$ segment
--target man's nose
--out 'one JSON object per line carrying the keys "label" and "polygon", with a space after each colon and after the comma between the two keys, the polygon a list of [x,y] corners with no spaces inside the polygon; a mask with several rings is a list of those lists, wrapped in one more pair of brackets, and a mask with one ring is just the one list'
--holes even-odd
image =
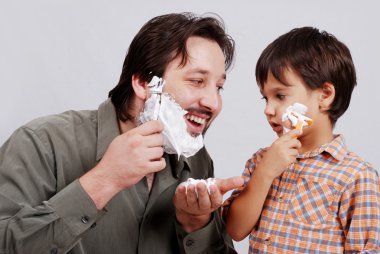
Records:
{"label": "man's nose", "polygon": [[217,87],[215,86],[207,86],[202,92],[201,97],[202,95],[200,102],[201,106],[202,106],[213,112],[219,109],[221,102],[221,98]]}

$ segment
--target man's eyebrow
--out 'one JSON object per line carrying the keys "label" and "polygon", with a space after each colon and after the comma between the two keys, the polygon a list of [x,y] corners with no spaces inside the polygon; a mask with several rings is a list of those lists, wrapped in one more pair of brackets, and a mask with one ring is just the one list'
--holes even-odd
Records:
{"label": "man's eyebrow", "polygon": [[[200,69],[201,68],[197,68],[195,69],[191,69],[185,72],[185,75],[193,74],[197,74],[208,75],[210,72],[208,70]],[[221,79],[226,80],[227,78],[227,77],[226,73],[222,73],[224,74],[221,77]]]}

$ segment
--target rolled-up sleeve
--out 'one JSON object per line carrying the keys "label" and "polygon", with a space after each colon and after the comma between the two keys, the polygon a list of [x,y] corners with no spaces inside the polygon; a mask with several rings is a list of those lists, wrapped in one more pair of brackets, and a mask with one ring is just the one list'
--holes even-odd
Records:
{"label": "rolled-up sleeve", "polygon": [[339,214],[345,235],[345,253],[380,253],[380,181],[378,175],[375,170],[367,166],[364,170],[357,174],[347,186],[346,190],[343,194],[340,201],[341,206],[340,209]]}
{"label": "rolled-up sleeve", "polygon": [[15,132],[0,149],[0,253],[64,253],[75,244],[83,233],[90,228],[92,224],[102,216],[103,212],[97,210],[95,205],[81,186],[77,179],[57,192],[57,187],[54,152],[49,144],[49,137],[41,135],[34,130],[24,127]]}

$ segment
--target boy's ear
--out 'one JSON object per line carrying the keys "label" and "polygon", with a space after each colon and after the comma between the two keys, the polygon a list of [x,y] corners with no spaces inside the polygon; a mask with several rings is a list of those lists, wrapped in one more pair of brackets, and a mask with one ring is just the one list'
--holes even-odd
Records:
{"label": "boy's ear", "polygon": [[145,100],[147,97],[147,84],[146,82],[141,80],[137,75],[132,75],[132,87],[135,93],[136,97],[141,98],[139,99]]}
{"label": "boy's ear", "polygon": [[326,82],[322,85],[320,97],[319,106],[322,111],[326,111],[330,109],[331,105],[333,102],[335,98],[335,89],[334,85],[328,82]]}

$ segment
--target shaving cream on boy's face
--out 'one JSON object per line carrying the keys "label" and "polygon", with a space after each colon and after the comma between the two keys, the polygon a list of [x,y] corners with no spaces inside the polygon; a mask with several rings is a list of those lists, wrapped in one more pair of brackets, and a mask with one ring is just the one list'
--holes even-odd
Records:
{"label": "shaving cream on boy's face", "polygon": [[[292,105],[290,105],[282,116],[282,121],[284,124],[287,120],[288,121],[290,122],[291,126],[302,131],[303,127],[305,126],[309,126],[313,124],[313,120],[310,118],[305,116],[305,112],[306,114],[308,107],[300,103],[295,103]],[[290,131],[291,130],[284,125],[283,128],[283,132],[286,133]]]}
{"label": "shaving cream on boy's face", "polygon": [[151,120],[160,120],[164,125],[164,129],[163,133],[164,139],[164,143],[163,148],[166,153],[173,154],[183,155],[186,157],[190,157],[199,151],[203,146],[203,136],[201,135],[194,137],[188,133],[184,115],[188,112],[175,102],[169,94],[163,92],[164,82],[161,78],[154,76],[148,86],[150,92],[150,96],[145,102],[143,111],[138,115],[137,124],[139,125]]}

